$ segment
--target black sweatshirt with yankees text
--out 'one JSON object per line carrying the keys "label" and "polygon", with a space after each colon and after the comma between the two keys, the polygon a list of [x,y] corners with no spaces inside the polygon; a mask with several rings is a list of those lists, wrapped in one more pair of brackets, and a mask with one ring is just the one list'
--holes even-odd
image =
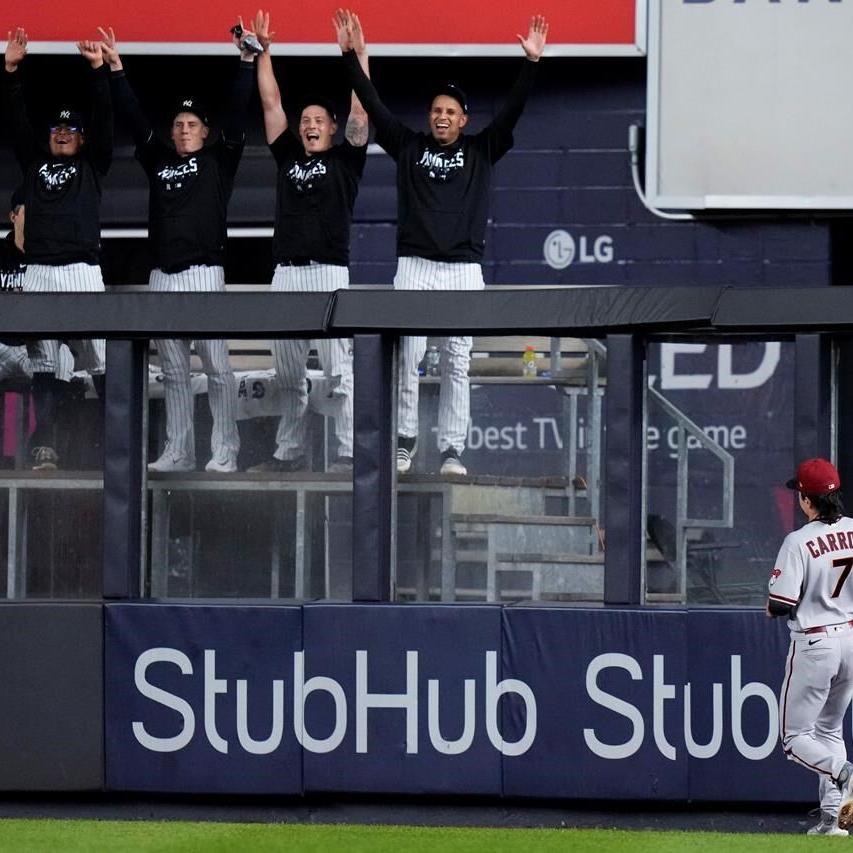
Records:
{"label": "black sweatshirt with yankees text", "polygon": [[15,233],[12,229],[0,243],[0,291],[19,292],[23,289],[23,280],[26,269],[26,259],[24,253],[19,250],[15,242]]}
{"label": "black sweatshirt with yankees text", "polygon": [[110,77],[113,98],[118,112],[128,123],[136,145],[136,156],[149,179],[149,242],[156,267],[167,273],[176,273],[195,265],[223,266],[225,259],[227,206],[232,193],[235,176],[244,147],[249,98],[254,84],[254,63],[241,61],[224,118],[221,135],[198,151],[182,156],[174,148],[156,137],[123,71],[111,72]]}
{"label": "black sweatshirt with yankees text", "polygon": [[430,133],[415,132],[396,119],[382,102],[372,83],[360,67],[356,53],[351,50],[343,54],[351,84],[376,129],[376,141],[397,163],[398,216],[397,237],[397,257],[414,256],[436,261],[481,263],[484,253],[489,191],[493,165],[510,150],[513,144],[513,131],[532,87],[537,63],[525,59],[520,73],[502,107],[489,125],[481,131],[469,136],[462,133],[452,145],[440,145]]}
{"label": "black sweatshirt with yankees text", "polygon": [[276,216],[273,244],[273,257],[276,264],[298,257],[328,264],[346,266],[349,261],[350,231],[353,209],[360,179],[364,171],[367,145],[353,146],[347,140],[324,151],[308,156],[301,139],[288,129],[279,135],[269,146],[278,166]]}
{"label": "black sweatshirt with yankees text", "polygon": [[26,211],[24,235],[29,263],[56,266],[82,262],[95,265],[100,262],[100,208],[103,180],[111,165],[113,142],[113,117],[107,65],[91,70],[91,119],[84,128],[84,143],[75,157],[52,156],[46,146],[39,144],[28,116],[21,80],[21,71],[3,71],[5,111],[8,118],[15,155],[23,172],[23,188]]}

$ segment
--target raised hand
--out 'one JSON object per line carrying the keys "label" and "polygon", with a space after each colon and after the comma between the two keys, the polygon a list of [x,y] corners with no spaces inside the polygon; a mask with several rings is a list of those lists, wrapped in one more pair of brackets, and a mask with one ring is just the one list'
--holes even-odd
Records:
{"label": "raised hand", "polygon": [[240,50],[241,60],[248,62],[254,62],[257,52],[249,48],[248,45],[245,49],[241,46],[251,40],[257,40],[256,34],[253,32],[244,28],[242,17],[238,16],[238,26],[242,32],[239,36],[232,32],[232,41],[235,45]]}
{"label": "raised hand", "polygon": [[333,24],[336,34],[337,40],[342,52],[353,50],[352,40],[350,30],[348,12],[340,8],[336,10],[333,19]]}
{"label": "raised hand", "polygon": [[357,14],[348,12],[349,18],[349,24],[350,36],[353,48],[357,54],[363,54],[366,50],[366,44],[364,34]]}
{"label": "raised hand", "polygon": [[21,61],[25,58],[27,51],[27,35],[23,28],[17,27],[15,30],[9,31],[7,35],[7,45],[5,51],[5,69],[9,72],[14,72]]}
{"label": "raised hand", "polygon": [[90,64],[93,69],[99,68],[104,62],[101,44],[100,41],[83,40],[77,42],[77,48],[80,53]]}
{"label": "raised hand", "polygon": [[102,38],[100,43],[103,57],[113,71],[118,71],[122,69],[122,64],[117,45],[117,40],[112,26],[107,29],[99,26],[98,29],[101,34]]}
{"label": "raised hand", "polygon": [[526,38],[517,33],[517,37],[527,58],[534,62],[539,60],[544,50],[546,42],[548,29],[548,25],[544,17],[540,15],[531,16],[528,34]]}
{"label": "raised hand", "polygon": [[253,23],[255,35],[266,53],[267,52],[275,34],[269,30],[270,22],[270,13],[258,10]]}

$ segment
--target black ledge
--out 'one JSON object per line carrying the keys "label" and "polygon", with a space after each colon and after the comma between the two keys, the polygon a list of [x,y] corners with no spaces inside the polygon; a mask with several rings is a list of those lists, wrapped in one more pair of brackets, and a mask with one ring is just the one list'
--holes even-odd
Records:
{"label": "black ledge", "polygon": [[333,316],[332,327],[342,334],[400,332],[433,334],[458,331],[480,334],[508,332],[516,329],[531,333],[582,332],[586,337],[616,332],[645,331],[650,332],[708,327],[721,292],[720,287],[617,287],[578,288],[522,288],[478,291],[385,291],[353,289],[339,293]]}
{"label": "black ledge", "polygon": [[247,338],[340,337],[356,334],[510,334],[515,330],[531,333],[596,337],[617,333],[657,334],[676,333],[787,334],[826,331],[853,331],[853,287],[768,288],[726,287],[612,287],[487,289],[483,291],[396,291],[389,289],[354,289],[332,293],[161,293],[138,292],[31,294],[0,293],[0,338],[27,337],[71,338],[91,336],[131,339],[166,337],[199,338],[243,337]]}
{"label": "black ledge", "polygon": [[325,337],[336,298],[335,293],[313,293],[283,294],[266,292],[236,293],[155,293],[145,292],[111,293],[66,293],[0,294],[0,337],[29,336],[54,338],[107,337],[127,339],[161,337],[191,338],[254,337]]}

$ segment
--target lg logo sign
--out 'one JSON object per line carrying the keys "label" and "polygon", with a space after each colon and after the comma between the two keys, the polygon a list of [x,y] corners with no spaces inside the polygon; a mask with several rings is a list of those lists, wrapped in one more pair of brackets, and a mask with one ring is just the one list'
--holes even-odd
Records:
{"label": "lg logo sign", "polygon": [[611,236],[601,235],[593,239],[586,236],[579,236],[577,243],[570,233],[560,228],[552,232],[546,237],[543,248],[544,257],[549,266],[555,269],[564,269],[573,263],[576,259],[580,263],[608,263],[612,261],[614,256],[613,241]]}

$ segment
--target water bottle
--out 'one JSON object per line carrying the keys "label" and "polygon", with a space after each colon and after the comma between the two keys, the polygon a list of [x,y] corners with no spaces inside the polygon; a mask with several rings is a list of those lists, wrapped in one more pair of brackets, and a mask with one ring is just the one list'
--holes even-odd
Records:
{"label": "water bottle", "polygon": [[426,374],[432,376],[440,376],[440,353],[438,347],[433,345],[429,347],[427,354],[426,367]]}
{"label": "water bottle", "polygon": [[522,356],[522,374],[524,378],[537,378],[537,373],[536,352],[534,346],[527,346]]}

